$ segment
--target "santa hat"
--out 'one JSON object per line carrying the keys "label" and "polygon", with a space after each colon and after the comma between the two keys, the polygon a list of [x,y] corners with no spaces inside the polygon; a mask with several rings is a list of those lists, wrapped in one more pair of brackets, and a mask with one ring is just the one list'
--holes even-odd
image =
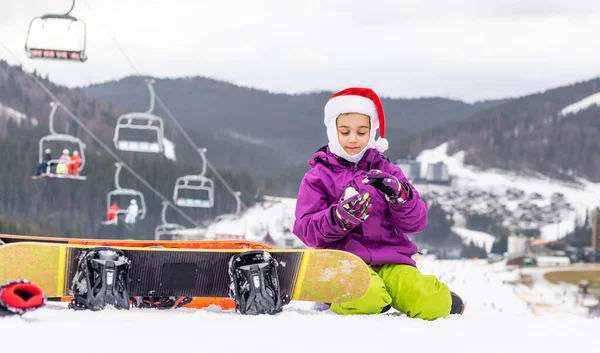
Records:
{"label": "santa hat", "polygon": [[[332,129],[336,131],[336,120],[339,115],[347,113],[358,113],[368,115],[371,121],[371,137],[372,147],[375,147],[379,152],[384,152],[388,149],[389,145],[388,141],[384,138],[385,134],[385,117],[383,108],[380,100],[378,96],[371,88],[351,87],[338,92],[332,95],[326,104],[324,110],[324,122],[327,127],[331,146],[332,134]],[[379,138],[375,140],[375,131],[379,128]],[[337,131],[334,138],[337,142]]]}

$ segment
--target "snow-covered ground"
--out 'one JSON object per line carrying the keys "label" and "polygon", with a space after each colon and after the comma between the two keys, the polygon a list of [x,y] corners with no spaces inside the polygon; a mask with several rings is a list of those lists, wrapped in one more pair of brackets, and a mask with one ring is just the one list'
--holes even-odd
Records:
{"label": "snow-covered ground", "polygon": [[[542,283],[533,289],[524,289],[506,283],[518,277],[518,270],[507,270],[503,263],[488,264],[483,261],[444,261],[425,259],[418,261],[422,272],[435,274],[466,300],[467,308],[463,316],[454,316],[431,322],[394,315],[354,316],[339,316],[330,312],[315,312],[310,310],[312,303],[293,302],[280,314],[273,316],[244,316],[212,307],[200,310],[184,309],[165,311],[138,309],[123,311],[108,309],[102,312],[78,312],[67,309],[64,304],[50,303],[46,308],[18,317],[0,318],[0,328],[3,351],[62,352],[66,349],[87,352],[211,352],[328,352],[383,352],[394,351],[419,352],[504,353],[510,351],[563,352],[571,350],[575,345],[593,351],[600,319],[588,319],[574,303],[574,288]],[[551,310],[552,306],[545,305],[546,310],[536,309],[532,302],[542,302],[539,292],[542,288],[544,294],[559,309]],[[562,305],[562,298],[569,305]]]}

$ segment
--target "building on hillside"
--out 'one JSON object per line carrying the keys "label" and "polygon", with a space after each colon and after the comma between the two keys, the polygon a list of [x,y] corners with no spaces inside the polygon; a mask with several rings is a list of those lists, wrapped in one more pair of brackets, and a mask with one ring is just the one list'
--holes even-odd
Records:
{"label": "building on hillside", "polygon": [[398,159],[395,164],[398,165],[409,181],[413,182],[421,180],[421,162],[413,159]]}
{"label": "building on hillside", "polygon": [[508,236],[507,249],[507,256],[523,255],[530,251],[528,245],[529,240],[526,236],[520,235],[513,235]]}
{"label": "building on hillside", "polygon": [[511,255],[507,256],[506,265],[509,266],[533,266],[536,264],[535,260],[535,256],[531,256],[526,254],[513,254],[515,255]]}
{"label": "building on hillside", "polygon": [[450,183],[450,178],[447,166],[444,162],[438,162],[436,163],[432,163],[428,164],[425,176],[425,180],[429,183],[446,184]]}
{"label": "building on hillside", "polygon": [[536,265],[540,267],[566,266],[570,265],[571,262],[568,256],[543,256],[539,255],[541,256],[536,256],[535,261],[536,259]]}

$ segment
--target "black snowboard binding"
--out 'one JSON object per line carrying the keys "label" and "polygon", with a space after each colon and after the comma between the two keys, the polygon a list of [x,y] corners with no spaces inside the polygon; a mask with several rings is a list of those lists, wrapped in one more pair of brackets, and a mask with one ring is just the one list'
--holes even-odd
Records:
{"label": "black snowboard binding", "polygon": [[108,304],[118,309],[124,309],[128,310],[130,306],[129,295],[129,273],[130,261],[125,255],[123,251],[108,247],[95,247],[81,253],[78,259],[77,271],[74,277],[71,289],[74,297],[68,307],[77,310],[90,310],[95,311],[104,309]]}
{"label": "black snowboard binding", "polygon": [[170,296],[165,297],[134,297],[132,300],[132,306],[139,308],[145,308],[168,309],[175,309],[180,308],[189,303],[193,300],[193,297],[184,296],[178,297]]}
{"label": "black snowboard binding", "polygon": [[290,302],[290,297],[286,294],[281,296],[277,271],[279,263],[273,258],[269,252],[261,250],[255,250],[233,255],[229,262],[229,269],[230,285],[229,296],[233,299],[236,304],[236,310],[245,315],[276,314],[282,311],[282,307]]}

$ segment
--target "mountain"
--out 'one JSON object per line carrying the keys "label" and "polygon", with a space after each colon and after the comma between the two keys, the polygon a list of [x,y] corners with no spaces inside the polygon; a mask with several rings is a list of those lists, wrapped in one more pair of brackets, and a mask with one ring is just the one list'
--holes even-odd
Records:
{"label": "mountain", "polygon": [[[154,87],[157,94],[169,108],[172,113],[184,126],[197,130],[202,134],[200,144],[224,138],[236,139],[246,144],[247,151],[260,147],[279,153],[280,159],[286,161],[280,167],[285,167],[306,162],[318,148],[326,144],[326,131],[322,121],[322,111],[325,103],[333,92],[322,92],[291,95],[271,93],[267,91],[237,86],[232,84],[203,77],[187,77],[174,79],[155,79]],[[476,113],[502,103],[507,100],[488,101],[471,104],[442,98],[395,99],[381,97],[387,116],[387,137],[392,146],[390,153],[399,157],[404,153],[401,149],[401,142],[408,137],[446,122],[462,120]],[[142,77],[130,76],[119,80],[81,87],[82,92],[101,101],[133,111],[143,111],[147,109],[149,96]],[[157,106],[155,111],[164,116],[164,111]],[[269,160],[262,163],[269,164]]]}
{"label": "mountain", "polygon": [[590,80],[576,83],[513,99],[474,114],[470,118],[456,122],[446,123],[424,132],[410,141],[410,150],[413,156],[426,149],[433,148],[447,142],[449,155],[463,150],[466,164],[486,169],[495,168],[506,170],[531,171],[553,177],[570,180],[576,177],[583,177],[592,181],[600,181],[600,111],[598,95],[600,91],[600,77]]}

